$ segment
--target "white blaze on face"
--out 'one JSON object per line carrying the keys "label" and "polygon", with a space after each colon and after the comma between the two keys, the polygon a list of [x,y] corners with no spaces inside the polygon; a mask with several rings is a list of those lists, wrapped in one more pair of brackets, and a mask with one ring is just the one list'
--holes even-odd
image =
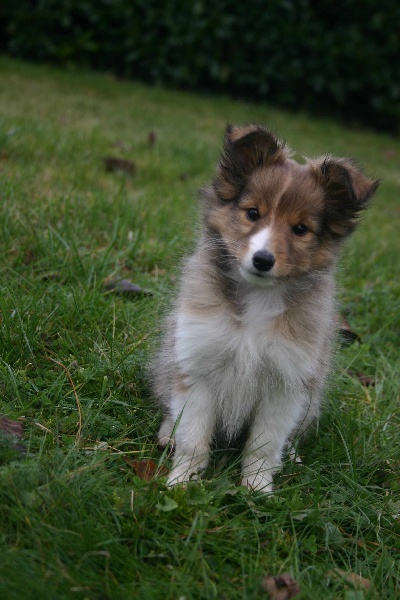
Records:
{"label": "white blaze on face", "polygon": [[250,238],[248,250],[239,269],[241,274],[244,279],[253,284],[264,287],[266,286],[273,285],[274,281],[273,273],[271,273],[272,269],[261,276],[254,267],[253,262],[253,256],[258,251],[270,251],[271,226],[270,228],[269,226],[264,228]]}
{"label": "white blaze on face", "polygon": [[252,260],[255,252],[264,250],[269,251],[269,242],[271,235],[271,229],[269,226],[264,228],[250,238],[249,244],[249,248],[244,260],[244,266],[245,268],[253,270],[253,264]]}

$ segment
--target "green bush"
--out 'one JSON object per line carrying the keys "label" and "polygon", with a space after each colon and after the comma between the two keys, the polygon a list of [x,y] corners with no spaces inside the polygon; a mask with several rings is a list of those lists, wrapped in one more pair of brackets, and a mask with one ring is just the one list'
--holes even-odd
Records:
{"label": "green bush", "polygon": [[279,0],[238,2],[234,0],[196,0],[184,3],[180,0],[21,0],[15,3],[9,1],[3,9],[3,49],[17,57],[66,64],[75,64],[110,70],[120,76],[199,90],[221,90],[241,96],[291,107],[313,109],[338,109],[346,115],[355,115],[373,125],[398,130],[400,114],[400,37],[397,30],[400,19],[400,4],[394,0],[344,0],[340,3],[329,0]]}

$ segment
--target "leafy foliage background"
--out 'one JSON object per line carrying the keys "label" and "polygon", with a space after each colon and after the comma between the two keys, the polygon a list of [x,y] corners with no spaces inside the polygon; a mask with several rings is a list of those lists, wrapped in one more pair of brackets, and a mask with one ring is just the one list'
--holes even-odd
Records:
{"label": "leafy foliage background", "polygon": [[304,108],[310,110],[334,110],[389,130],[397,130],[400,122],[400,4],[394,0],[344,0],[338,3],[333,0],[249,0],[243,3],[232,0],[196,0],[188,3],[176,0],[48,0],[5,0],[0,11],[0,50],[21,58],[109,70],[120,76],[199,90],[217,90],[293,108]]}

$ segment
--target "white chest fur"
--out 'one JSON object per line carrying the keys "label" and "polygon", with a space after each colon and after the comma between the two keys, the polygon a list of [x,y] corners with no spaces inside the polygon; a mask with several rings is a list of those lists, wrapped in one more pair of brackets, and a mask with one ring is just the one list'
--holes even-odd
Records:
{"label": "white chest fur", "polygon": [[268,398],[270,403],[274,401],[275,392],[284,388],[295,389],[315,374],[318,357],[304,346],[282,336],[276,326],[276,321],[284,312],[286,308],[282,292],[277,288],[254,290],[248,297],[243,312],[238,316],[225,308],[206,316],[187,311],[179,312],[176,335],[176,358],[187,385],[195,385],[200,381],[207,384],[212,395],[215,409],[227,429],[236,429],[241,426],[259,402]]}

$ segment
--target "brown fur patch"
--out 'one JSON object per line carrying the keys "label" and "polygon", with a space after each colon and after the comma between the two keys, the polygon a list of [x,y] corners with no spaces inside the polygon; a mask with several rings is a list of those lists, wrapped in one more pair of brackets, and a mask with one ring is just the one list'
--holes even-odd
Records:
{"label": "brown fur patch", "polygon": [[204,318],[212,318],[225,313],[232,315],[232,327],[238,327],[237,318],[240,312],[240,303],[235,293],[236,284],[228,278],[220,277],[226,269],[226,265],[223,250],[221,255],[221,247],[214,248],[211,244],[200,251],[200,255],[195,265],[189,260],[186,266],[185,273],[185,277],[189,283],[188,290],[192,289],[191,285],[195,286],[200,277],[203,283],[202,290],[203,293],[194,297],[190,290],[187,294],[183,292],[180,299],[179,310],[197,317]]}
{"label": "brown fur patch", "polygon": [[175,377],[174,385],[174,389],[176,393],[181,394],[183,394],[187,392],[190,388],[185,382],[185,378],[181,373],[177,373]]}
{"label": "brown fur patch", "polygon": [[[204,218],[207,228],[218,233],[225,247],[225,256],[220,260],[228,262],[228,255],[239,264],[246,255],[251,237],[263,228],[270,227],[269,251],[275,256],[274,275],[278,277],[299,276],[305,273],[330,266],[341,250],[341,245],[336,242],[347,236],[355,229],[359,212],[365,208],[368,201],[378,186],[378,181],[367,178],[351,160],[326,156],[302,165],[289,158],[289,150],[282,141],[269,131],[255,124],[244,127],[227,128],[224,144],[224,149],[213,185],[203,191]],[[260,218],[253,223],[246,215],[249,208],[257,208]],[[308,231],[302,236],[295,235],[292,228],[302,224]]]}
{"label": "brown fur patch", "polygon": [[267,129],[256,125],[250,125],[246,127],[228,127],[224,141],[224,146],[213,185],[218,197],[225,201],[231,201],[238,196],[252,173],[257,170],[266,166],[282,162],[289,157],[290,151],[283,141]]}
{"label": "brown fur patch", "polygon": [[[315,317],[315,312],[319,303],[319,291],[314,288],[296,292],[296,303],[288,301],[286,311],[275,319],[274,327],[274,331],[288,340],[299,345],[311,348],[315,345],[315,341],[319,338],[318,333],[319,324]],[[327,279],[326,285],[331,286],[333,291],[332,281]]]}
{"label": "brown fur patch", "polygon": [[324,193],[325,211],[325,226],[333,236],[342,237],[349,235],[356,227],[359,213],[367,207],[369,200],[375,192],[380,182],[366,177],[352,160],[344,158],[337,158],[326,156],[309,162],[309,167],[319,185],[322,187]]}

